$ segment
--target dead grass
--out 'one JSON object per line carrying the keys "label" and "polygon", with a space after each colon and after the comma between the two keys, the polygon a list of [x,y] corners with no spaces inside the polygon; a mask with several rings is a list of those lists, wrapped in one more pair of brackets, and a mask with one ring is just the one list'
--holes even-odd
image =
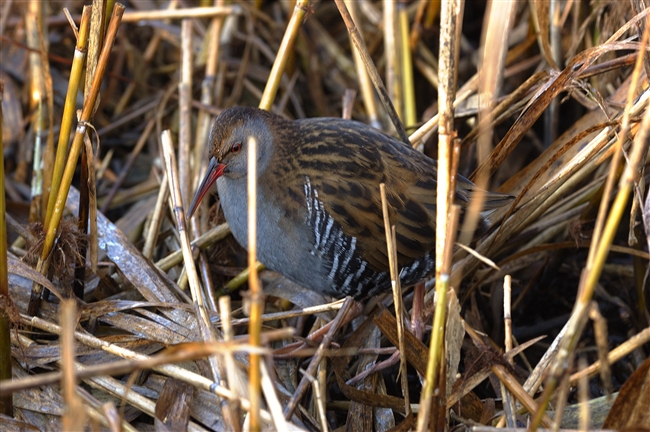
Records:
{"label": "dead grass", "polygon": [[[249,427],[270,430],[401,430],[534,425],[548,427],[561,418],[562,428],[647,428],[648,384],[650,203],[647,185],[649,113],[647,83],[647,11],[636,10],[627,2],[556,2],[518,2],[489,13],[480,2],[467,2],[458,20],[427,2],[346,2],[361,37],[357,55],[336,3],[253,2],[214,6],[201,2],[128,2],[124,15],[81,21],[83,2],[4,1],[0,6],[0,80],[4,81],[2,120],[8,237],[9,295],[0,294],[11,319],[11,347],[13,379],[0,382],[0,398],[13,398],[13,413],[2,422],[27,429],[73,428],[121,430],[241,430]],[[207,135],[212,116],[231,105],[261,106],[290,117],[341,116],[343,112],[399,136],[371,82],[380,76],[414,146],[486,188],[516,195],[516,201],[490,215],[495,227],[467,250],[453,247],[453,228],[442,245],[452,264],[435,283],[369,299],[361,305],[349,300],[331,302],[264,269],[260,274],[266,296],[261,315],[248,319],[252,301],[246,285],[247,254],[227,233],[217,204],[190,223],[172,209],[189,200],[207,160]],[[31,234],[38,248],[28,248],[15,221],[46,227]],[[161,138],[169,128],[177,155],[163,154]],[[394,299],[403,302],[403,331],[395,319]],[[76,231],[78,214],[87,221],[88,240]],[[85,63],[99,65],[95,76],[80,69]],[[61,10],[66,6],[78,28],[73,30]],[[598,398],[620,390],[615,404]],[[259,341],[251,342],[249,334],[260,327]],[[184,267],[193,252],[197,268]],[[83,291],[83,300],[61,301]],[[472,209],[462,219],[466,224],[479,209]],[[425,377],[434,384],[429,400]]]}

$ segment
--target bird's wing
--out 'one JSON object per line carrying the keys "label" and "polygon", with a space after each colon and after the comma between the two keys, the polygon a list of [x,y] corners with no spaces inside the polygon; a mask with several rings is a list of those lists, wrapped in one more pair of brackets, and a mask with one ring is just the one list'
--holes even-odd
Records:
{"label": "bird's wing", "polygon": [[[390,225],[396,225],[398,263],[401,267],[407,265],[431,252],[435,242],[435,170],[430,163],[423,168],[417,168],[423,160],[432,161],[413,150],[404,154],[390,150],[388,155],[384,154],[385,145],[380,153],[378,141],[386,142],[387,136],[361,125],[345,122],[346,129],[319,129],[317,142],[313,145],[303,145],[299,151],[303,154],[293,159],[299,161],[291,172],[298,177],[286,183],[295,184],[309,180],[309,186],[316,194],[326,214],[331,215],[346,236],[356,238],[357,253],[374,271],[389,272],[385,232],[379,188],[380,183],[386,184]],[[411,162],[408,157],[414,154],[419,158],[417,162]],[[395,145],[407,147],[395,140]],[[356,144],[349,145],[350,140]]]}

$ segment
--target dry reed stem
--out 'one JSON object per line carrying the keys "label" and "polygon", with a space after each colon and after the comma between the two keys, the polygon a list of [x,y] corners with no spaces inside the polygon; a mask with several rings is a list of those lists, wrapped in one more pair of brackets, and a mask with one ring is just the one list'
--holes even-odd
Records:
{"label": "dry reed stem", "polygon": [[[436,197],[436,240],[435,244],[436,258],[435,274],[436,278],[436,301],[426,376],[420,399],[421,410],[418,414],[417,431],[423,431],[431,424],[437,428],[440,420],[437,411],[430,412],[435,390],[443,383],[441,366],[443,351],[445,314],[447,305],[446,297],[449,286],[449,267],[445,266],[445,257],[449,255],[453,246],[453,234],[448,238],[451,213],[449,197],[451,188],[453,144],[456,138],[456,131],[453,124],[454,113],[453,108],[456,86],[456,71],[459,45],[456,38],[457,31],[462,21],[462,11],[460,3],[451,1],[443,4],[441,16],[440,51],[440,85],[438,94],[440,114],[438,159],[437,166],[438,171]],[[437,392],[439,398],[442,392]]]}
{"label": "dry reed stem", "polygon": [[[75,332],[75,338],[83,344],[112,354],[127,359],[139,361],[142,363],[136,368],[151,369],[168,376],[188,383],[198,388],[228,399],[234,398],[232,392],[225,388],[204,377],[186,369],[173,365],[169,357],[162,358],[155,358],[137,353],[133,351],[105,341],[94,336],[79,332]],[[202,344],[194,348],[195,356],[191,353],[180,356],[184,353],[178,353],[178,361],[204,357],[211,354],[216,354],[224,349],[223,345],[214,342],[210,344]],[[21,323],[55,334],[60,334],[61,330],[60,326],[37,317],[32,317],[21,315]],[[250,410],[250,402],[246,399],[240,398],[241,406],[246,410]],[[263,410],[260,415],[264,421],[271,421],[269,413]],[[242,350],[249,351],[253,348],[249,346],[244,346]],[[1,393],[7,387],[3,386],[0,390]],[[207,350],[198,352],[199,348]],[[78,377],[81,372],[77,372]]]}
{"label": "dry reed stem", "polygon": [[192,35],[193,29],[191,20],[185,19],[182,21],[181,34],[181,63],[180,80],[178,85],[179,103],[179,124],[178,147],[178,165],[179,185],[181,189],[181,193],[182,203],[189,203],[191,198],[191,190],[192,182],[190,181],[191,175],[190,148],[192,141],[192,132],[193,128],[192,121],[191,103],[192,97],[192,83],[193,61],[192,44],[193,40]]}
{"label": "dry reed stem", "polygon": [[101,208],[101,212],[106,213],[113,202],[113,199],[118,192],[129,172],[148,140],[153,130],[155,123],[154,119],[150,119],[147,123],[137,142],[125,163],[123,170],[122,170],[104,199]]}
{"label": "dry reed stem", "polygon": [[[261,324],[261,315],[263,314],[264,300],[257,271],[257,141],[254,136],[249,136],[247,144],[248,149],[247,160],[248,171],[247,180],[248,248],[249,292],[250,311],[249,334],[249,342],[251,346],[256,347],[260,345]],[[251,353],[249,357],[249,399],[251,403],[251,409],[249,413],[250,429],[254,431],[261,430],[260,416],[259,412],[261,408],[261,356]]]}
{"label": "dry reed stem", "polygon": [[66,406],[62,421],[62,425],[65,430],[78,430],[82,429],[85,422],[85,417],[83,414],[83,406],[76,390],[75,361],[75,351],[74,330],[77,323],[77,312],[75,300],[67,300],[62,303],[59,313],[61,324],[61,362],[62,366],[61,381],[61,385]]}
{"label": "dry reed stem", "polygon": [[[507,274],[504,278],[503,288],[504,294],[503,302],[504,306],[504,326],[505,340],[504,344],[505,348],[504,351],[506,354],[511,351],[513,347],[512,342],[512,327],[511,304],[511,276]],[[500,381],[501,391],[505,413],[504,415],[505,421],[508,427],[516,427],[516,407],[511,393],[507,390],[504,382]],[[512,357],[509,362],[513,364]],[[503,421],[498,424],[502,426]]]}
{"label": "dry reed stem", "polygon": [[[203,295],[200,289],[198,277],[195,269],[188,235],[186,229],[186,222],[180,188],[178,181],[177,167],[169,130],[163,132],[161,139],[163,147],[163,154],[165,161],[165,166],[168,180],[173,210],[176,221],[178,233],[186,269],[188,274],[193,303],[194,303],[196,318],[202,340],[205,342],[211,342],[216,340],[215,331],[210,322]],[[215,355],[208,358],[210,364],[213,380],[219,383],[219,365]]]}
{"label": "dry reed stem", "polygon": [[[375,95],[369,74],[363,63],[362,57],[354,43],[352,43],[352,48],[355,67],[357,80],[358,80],[361,94],[369,124],[377,129],[381,129],[381,125],[379,118],[377,105],[375,99]],[[352,0],[345,0],[345,3],[356,26],[359,27],[358,23],[359,21],[357,10],[357,3]]]}
{"label": "dry reed stem", "polygon": [[[230,230],[227,224],[221,224],[214,227],[200,237],[192,241],[190,245],[193,248],[206,248],[225,238],[230,232]],[[171,253],[164,258],[154,264],[163,271],[167,271],[182,262],[183,259],[182,250],[178,250]]]}
{"label": "dry reed stem", "polygon": [[400,35],[401,69],[402,87],[404,98],[403,116],[404,122],[406,128],[413,127],[417,122],[415,87],[413,72],[413,66],[411,48],[409,41],[409,33],[408,14],[405,5],[399,2],[398,7],[398,15]]}
{"label": "dry reed stem", "polygon": [[[226,351],[223,355],[227,376],[227,384],[236,399],[228,400],[229,408],[231,415],[230,426],[235,430],[241,430],[239,406],[238,401],[240,390],[240,383],[239,376],[235,360],[231,352]],[[233,340],[234,333],[231,323],[231,305],[229,296],[221,296],[219,299],[219,311],[221,320],[223,341],[227,343]]]}
{"label": "dry reed stem", "polygon": [[383,83],[374,63],[371,58],[360,34],[352,18],[349,13],[343,0],[335,0],[336,4],[343,19],[353,42],[362,59],[380,99],[400,138],[403,142],[408,143],[408,136],[396,110]]}
{"label": "dry reed stem", "polygon": [[294,394],[287,404],[284,410],[285,419],[290,419],[309,383],[309,379],[305,377],[308,376],[313,377],[316,370],[334,336],[339,329],[339,327],[347,314],[351,309],[354,302],[351,297],[347,297],[344,302],[335,319],[330,323],[330,327],[327,333],[323,339],[314,355],[309,367],[298,385]]}
{"label": "dry reed stem", "polygon": [[[98,63],[97,71],[93,79],[93,84],[84,104],[72,145],[69,152],[68,158],[57,194],[51,218],[45,225],[46,235],[41,256],[37,264],[37,270],[43,274],[47,273],[49,266],[48,258],[54,244],[62,217],[66,199],[71,185],[77,161],[81,151],[84,136],[87,131],[87,123],[92,115],[99,92],[101,81],[120,22],[125,7],[118,3],[114,8],[103,48]],[[34,284],[32,288],[32,294],[28,310],[29,315],[35,315],[39,309],[42,286]]]}
{"label": "dry reed stem", "polygon": [[[650,327],[647,327],[617,347],[611,350],[607,355],[607,362],[611,364],[615,363],[631,353],[635,350],[640,349],[642,346],[650,341]],[[591,377],[601,370],[600,360],[587,367],[571,375],[570,382],[573,386],[583,376]]]}
{"label": "dry reed stem", "polygon": [[388,203],[386,195],[386,188],[384,183],[380,183],[380,193],[382,206],[383,220],[385,231],[393,298],[396,318],[396,328],[399,342],[398,347],[400,354],[400,367],[399,372],[401,384],[402,395],[404,399],[405,407],[405,412],[408,416],[410,412],[410,403],[409,399],[407,369],[405,351],[405,344],[402,296],[401,287],[398,269],[395,226],[390,224]]}
{"label": "dry reed stem", "polygon": [[[154,248],[157,242],[158,234],[163,222],[163,213],[167,200],[169,192],[167,178],[166,174],[163,174],[160,185],[155,207],[149,222],[149,228],[145,236],[145,243],[142,250],[143,255],[149,259],[153,259]],[[178,249],[178,262],[182,261],[182,251]],[[153,128],[153,121],[147,124],[147,128],[151,124]],[[156,266],[162,269],[159,261]],[[190,246],[194,247],[194,241]]]}
{"label": "dry reed stem", "polygon": [[383,31],[384,49],[386,61],[385,69],[386,85],[388,92],[388,98],[393,104],[398,117],[403,122],[403,118],[404,114],[403,109],[403,95],[401,69],[399,61],[401,60],[400,51],[398,21],[397,2],[384,2],[383,7]]}
{"label": "dry reed stem", "polygon": [[[606,71],[619,71],[619,78],[623,83],[621,87],[614,82],[613,86],[619,89],[618,93],[630,83],[624,79],[630,74],[624,68],[631,65],[630,59],[636,55],[627,55],[595,65],[588,66],[582,71],[577,71],[573,78],[579,81],[580,87],[570,87],[568,82],[561,91],[570,92],[565,100],[572,99],[567,103],[562,105],[561,109],[565,109],[569,106],[573,106],[577,101],[582,104],[588,109],[598,109],[598,105],[607,109],[612,117],[609,121],[599,120],[600,124],[590,123],[577,123],[572,126],[573,130],[572,134],[577,140],[563,148],[563,144],[549,149],[547,155],[538,158],[542,161],[538,165],[532,164],[515,177],[508,187],[514,186],[517,191],[525,190],[520,194],[521,198],[517,205],[513,205],[512,212],[507,216],[500,232],[496,232],[486,243],[475,246],[477,253],[494,259],[502,269],[501,271],[487,271],[482,268],[476,272],[472,272],[476,262],[475,258],[464,259],[456,269],[455,274],[463,273],[464,278],[468,280],[473,276],[471,283],[462,285],[461,290],[470,285],[469,293],[465,298],[471,301],[465,302],[463,312],[469,316],[477,313],[482,316],[486,312],[487,298],[491,295],[498,294],[496,281],[506,273],[513,274],[513,290],[518,290],[518,296],[513,305],[513,327],[515,332],[519,330],[517,314],[521,317],[522,311],[529,311],[527,304],[532,301],[537,301],[537,297],[531,300],[531,296],[538,294],[534,291],[543,284],[548,282],[547,274],[548,270],[554,270],[553,263],[556,254],[564,254],[569,258],[568,263],[573,263],[574,259],[578,261],[578,266],[582,265],[581,254],[585,251],[586,243],[585,237],[591,236],[589,222],[592,215],[593,204],[601,200],[602,191],[598,190],[602,185],[606,168],[602,163],[609,164],[608,157],[613,154],[614,133],[618,131],[622,135],[617,128],[620,124],[621,116],[618,111],[621,105],[615,98],[611,100],[606,99],[607,93],[603,91],[603,96],[595,95],[598,103],[587,100],[587,96],[591,94],[588,84],[594,85],[601,80],[599,75]],[[192,107],[198,110],[199,116],[203,116],[204,121],[221,108],[235,104],[255,104],[255,98],[262,95],[262,83],[268,73],[268,69],[280,40],[285,23],[283,16],[284,10],[276,16],[265,14],[273,8],[265,3],[259,10],[246,6],[239,8],[246,11],[242,19],[238,21],[229,18],[224,20],[224,16],[216,15],[212,22],[221,22],[223,31],[223,38],[217,38],[217,43],[209,42],[204,45],[216,45],[222,41],[227,44],[219,49],[226,54],[219,62],[219,66],[212,69],[214,81],[206,84],[213,84],[218,97],[212,102],[199,101],[192,102]],[[313,20],[322,18],[321,13],[325,10],[337,18],[335,7],[322,3],[316,5],[313,10],[317,17],[306,17],[304,37],[298,38],[294,64],[290,58],[291,69],[288,76],[279,83],[284,91],[275,105],[277,110],[290,116],[302,117],[307,110],[307,115],[312,116],[321,109],[321,105],[336,100],[333,106],[338,106],[338,94],[353,84],[356,80],[350,54],[346,55],[347,39],[336,33],[336,26],[330,26],[333,22],[327,22],[327,25],[311,26]],[[465,137],[463,150],[471,152],[473,148],[473,138],[482,130],[489,128],[495,128],[495,136],[502,134],[509,123],[515,122],[515,127],[519,127],[520,123],[516,118],[531,99],[534,103],[540,95],[538,91],[541,87],[553,85],[558,82],[549,75],[548,68],[540,73],[533,75],[531,79],[521,84],[526,78],[530,68],[538,65],[543,56],[534,54],[536,47],[530,45],[535,43],[537,37],[540,47],[545,39],[551,51],[550,58],[555,58],[553,51],[553,41],[554,37],[552,29],[557,26],[558,13],[551,19],[543,18],[546,20],[541,27],[549,27],[551,31],[544,30],[544,34],[539,33],[526,36],[524,31],[525,23],[518,14],[516,26],[509,36],[509,42],[515,43],[507,54],[507,64],[512,65],[502,72],[503,79],[507,79],[508,88],[516,89],[508,95],[498,98],[492,112],[494,119],[490,122],[485,122],[482,118],[477,124],[461,123],[468,116],[475,116],[476,108],[471,106],[463,106],[463,111],[459,112],[462,117],[455,117],[456,124],[462,128],[462,133]],[[133,332],[136,328],[130,321],[142,323],[146,325],[147,330],[137,334],[142,336],[142,342],[160,340],[159,334],[155,333],[160,326],[151,325],[153,321],[164,320],[169,314],[169,308],[150,299],[151,293],[160,294],[155,292],[149,292],[146,287],[140,287],[141,280],[128,273],[130,269],[122,268],[122,263],[117,262],[113,264],[100,264],[100,277],[105,278],[107,267],[112,279],[120,289],[127,287],[130,280],[136,285],[136,289],[132,293],[136,295],[142,294],[151,301],[140,302],[137,306],[129,307],[123,312],[119,311],[115,314],[106,315],[106,310],[102,303],[90,303],[82,316],[82,320],[86,321],[91,318],[89,324],[92,328],[96,313],[100,321],[100,327],[114,329],[119,332]],[[119,58],[124,58],[125,48],[136,49],[132,53],[137,59],[141,58],[144,60],[143,67],[144,71],[151,80],[150,90],[162,83],[161,78],[165,80],[170,79],[168,84],[161,84],[172,91],[174,86],[170,64],[160,62],[163,51],[159,47],[170,46],[175,47],[180,46],[179,38],[175,32],[180,28],[180,21],[166,23],[152,22],[144,25],[149,25],[153,30],[149,29],[146,37],[151,38],[151,42],[140,39],[139,30],[131,32],[136,26],[129,26],[129,37],[122,39],[120,47],[121,51],[116,53]],[[104,104],[98,112],[97,122],[103,126],[100,131],[100,135],[110,135],[111,146],[116,139],[123,139],[122,129],[128,133],[136,133],[129,123],[139,122],[144,112],[156,109],[160,123],[159,128],[167,127],[166,123],[173,119],[176,112],[172,104],[168,105],[167,100],[159,99],[151,103],[144,109],[133,109],[131,113],[110,120],[112,115],[116,115],[119,111],[124,109],[129,103],[134,104],[140,103],[136,98],[139,92],[133,92],[136,88],[136,82],[140,85],[145,82],[137,76],[128,83],[124,82],[124,87],[132,88],[131,94],[120,98],[121,107],[114,108],[114,103],[118,96],[103,94]],[[126,209],[126,204],[132,203],[138,199],[143,199],[146,193],[150,197],[153,189],[160,183],[153,179],[140,183],[135,187],[121,187],[114,182],[117,178],[120,183],[126,171],[118,172],[119,176],[111,172],[113,168],[112,163],[120,163],[121,153],[124,153],[124,147],[130,145],[128,134],[125,141],[107,151],[103,148],[102,153],[107,155],[102,159],[99,178],[103,178],[104,185],[100,184],[99,194],[104,194],[104,208],[111,211],[111,217],[118,214],[128,216],[132,214],[137,214],[137,205]],[[382,39],[381,31],[376,28],[381,25],[381,10],[375,3],[354,3],[357,7],[361,21],[355,21],[356,25],[363,34],[373,58],[381,64]],[[175,239],[173,235],[169,235],[169,228],[156,224],[164,222],[162,218],[157,218],[159,222],[153,223],[150,232],[157,232],[162,229],[158,242],[155,236],[150,236],[147,240],[149,245],[146,249],[148,254],[158,261],[161,256],[171,250],[170,256],[161,262],[172,277],[176,278],[181,267],[173,268],[178,262],[179,253],[172,252],[175,247]],[[414,62],[421,73],[427,72],[426,81],[416,74],[416,82],[418,90],[427,86],[436,87],[438,78],[436,69],[437,59],[430,53],[425,45],[430,42],[430,34],[422,33],[422,39],[410,50],[402,51],[402,55],[412,53],[414,57]],[[606,264],[603,268],[603,276],[599,282],[607,288],[612,277],[618,277],[623,278],[627,281],[631,278],[630,273],[633,269],[628,266],[626,261],[630,255],[641,258],[639,260],[647,259],[647,254],[643,249],[635,250],[615,244],[609,251],[617,253],[616,264]],[[300,412],[304,413],[303,419],[310,427],[323,428],[323,417],[320,412],[314,409],[321,407],[318,403],[318,396],[323,396],[321,392],[329,391],[328,385],[332,383],[327,381],[314,390],[316,392],[312,407],[299,406]],[[379,348],[357,352],[349,351],[355,348],[346,348],[342,350],[330,349],[324,350],[326,355],[349,355],[356,359],[361,355],[388,355],[396,353],[396,346],[401,345],[397,339]],[[516,145],[515,152],[522,152],[526,154],[525,159],[529,160],[540,152],[537,146],[541,141],[536,140],[537,129],[531,129],[528,124],[521,130],[525,130],[526,141]],[[470,95],[476,99],[478,78],[468,78],[468,71],[461,68],[458,75],[465,83],[454,99],[453,104],[457,106],[460,100]],[[265,314],[260,318],[260,322],[265,322],[288,319],[293,316],[306,315],[310,313],[317,313],[315,309],[310,308],[298,311],[274,312]],[[385,362],[380,361],[369,371],[378,374],[369,378],[366,383],[378,377],[378,386],[374,390],[374,395],[381,396],[398,394],[400,390],[397,385],[387,390],[383,388],[382,377],[378,372],[382,364],[385,368]],[[590,61],[601,53],[607,53],[614,49],[633,49],[638,50],[638,44],[634,42],[626,42],[608,46],[602,46],[590,51],[582,57]],[[633,348],[628,347],[633,344],[628,344],[624,351],[613,350],[608,356],[609,362],[613,361],[613,354],[623,352],[629,353],[631,349],[638,348],[641,343],[647,342],[646,331],[639,329],[637,325],[631,324],[634,328],[629,329],[631,333],[638,333],[630,342],[637,341]],[[413,314],[413,318],[423,315],[429,320],[428,314],[433,313],[426,306],[418,311],[415,297],[424,298],[425,290],[421,289],[417,295],[405,290],[405,301],[409,304],[413,298],[414,306],[411,311],[406,311]],[[530,381],[523,387],[530,391],[538,387],[540,380],[540,376],[548,370],[548,362],[544,360],[538,364],[534,372],[529,375]],[[321,95],[321,103],[314,106],[309,104],[315,100],[315,94],[300,93],[300,89],[305,89],[305,80],[311,88],[311,79],[315,76],[319,79],[314,81],[314,87],[321,87],[327,91]],[[331,399],[326,408],[329,412],[331,421],[334,417],[331,413],[345,408],[350,404],[349,400],[355,405],[359,406],[354,397],[346,396],[343,402]],[[97,408],[98,405],[93,405],[92,398],[85,398],[80,391],[88,414],[94,416],[101,424],[105,425],[107,421]],[[462,381],[464,386],[476,385],[473,381],[485,378],[490,372],[486,365],[485,371],[471,372],[464,373]],[[350,103],[348,107],[351,118],[370,118],[370,110],[367,106],[365,109],[359,104]],[[206,39],[216,37],[217,31],[212,30],[206,31],[205,26],[208,20],[196,20],[195,34]],[[28,345],[24,345],[26,350],[30,351],[43,348],[43,344],[38,339],[31,341],[21,334],[16,336],[16,340]],[[636,105],[628,111],[639,119],[645,107],[648,95],[644,93],[639,98]],[[559,13],[563,15],[559,19],[560,26],[564,21],[568,23],[564,30],[568,29],[570,24],[575,33],[580,22],[574,19],[573,25],[567,18],[572,15],[567,7]],[[434,116],[433,120],[419,132],[419,136],[425,139],[431,136],[431,132],[436,130],[438,116]],[[288,357],[292,362],[298,356],[311,355],[314,351],[310,349],[302,349],[298,352],[292,350],[290,354],[277,356],[285,362]],[[248,325],[251,321],[241,317],[241,308],[234,306],[232,325]],[[409,11],[414,11],[416,7],[420,6],[420,17],[416,19],[414,26],[424,22],[427,11],[433,10],[433,8],[425,9],[425,1],[419,5],[411,4]],[[507,169],[514,169],[518,167],[518,163],[515,159],[523,154],[513,152],[509,160],[505,162],[502,171],[507,173]],[[111,78],[111,86],[119,82],[119,74],[123,74],[123,70],[129,71],[131,65],[127,63],[119,69],[114,69],[114,74]],[[16,191],[15,185],[13,187],[11,177],[8,177],[8,193],[14,201],[23,199]],[[557,355],[557,342],[566,339],[567,335],[560,335],[552,346],[546,352],[549,358]],[[362,424],[361,419],[356,414],[348,418],[348,427],[353,427]],[[327,371],[327,361],[318,362],[318,375],[320,380]],[[603,133],[595,139],[585,142],[584,137],[591,129]],[[111,187],[111,181],[114,190],[119,190],[114,199],[105,199],[105,189]],[[430,95],[417,93],[419,107],[430,102],[427,98],[433,99]],[[133,225],[129,226],[124,225],[120,222],[118,226],[126,232],[133,243],[138,239],[126,230],[133,230]],[[621,27],[617,37],[622,37],[623,29],[633,29],[633,22],[639,22],[637,17]],[[566,378],[562,381],[562,389],[566,389],[579,374]],[[557,291],[551,285],[548,290],[544,291],[544,302],[548,296],[558,295]],[[265,413],[262,420],[262,425],[273,425],[273,417]],[[471,168],[472,160],[461,158],[461,170]],[[371,412],[372,399],[359,410],[353,412]],[[309,68],[315,63],[323,70],[317,70],[315,75],[309,75]],[[218,272],[222,269],[229,271],[225,266],[240,265],[237,263],[224,265],[222,262],[217,262]],[[327,40],[320,44],[320,37],[313,33],[326,32]],[[579,34],[576,32],[576,38],[583,40],[592,35],[583,32]],[[454,391],[447,401],[447,406],[461,393]],[[621,307],[625,307],[625,301],[618,298],[610,299]],[[531,354],[533,359],[539,354],[544,353],[544,349],[537,345],[535,354]],[[207,138],[200,138],[201,133],[197,131],[196,141],[207,144]],[[185,293],[179,292],[175,294],[183,300],[191,302]],[[227,425],[237,425],[231,420],[239,417],[235,416],[228,418],[224,417]],[[282,376],[278,374],[278,388],[285,387]],[[43,313],[50,314],[53,308],[50,303],[44,308]],[[419,391],[418,382],[411,382],[411,391]],[[368,312],[381,299],[373,299],[368,306]],[[586,150],[575,155],[574,147],[583,146]],[[529,105],[520,116],[525,117],[530,116],[528,110],[534,105]],[[220,325],[215,314],[210,316],[213,325]],[[595,351],[587,350],[591,362],[594,362]],[[590,376],[594,374],[599,368],[592,367],[587,369]],[[435,106],[429,106],[427,116],[435,113]],[[187,314],[188,308],[184,305],[176,310]],[[115,252],[107,251],[109,259],[117,258]],[[373,415],[377,415],[377,420],[381,418],[381,410],[373,410]],[[408,418],[403,420],[401,426],[405,427],[412,421]],[[571,269],[564,266],[560,272],[571,274]],[[149,54],[139,57],[142,53],[136,50],[144,50],[145,45]],[[273,393],[266,394],[267,389],[263,389],[266,398],[275,398]],[[631,133],[633,135],[638,133],[639,124],[636,124]],[[453,417],[454,421],[459,422],[470,421],[459,417]],[[598,342],[601,358],[603,353],[603,342]],[[64,29],[54,27],[49,30],[50,34]],[[2,34],[3,42],[15,37]],[[262,384],[267,386],[266,375],[262,372]],[[616,329],[610,327],[609,332],[615,337],[617,336]],[[420,149],[424,149],[422,141],[413,144]],[[571,284],[567,281],[568,295],[572,295]],[[426,151],[431,152],[430,146],[436,142],[427,142]],[[568,232],[575,236],[575,240],[565,238]],[[206,297],[206,304],[212,309],[212,302]],[[270,303],[268,307],[272,308],[280,303],[278,299],[277,303]],[[220,227],[221,233],[227,233],[227,227]],[[480,328],[489,334],[493,329],[487,328]],[[491,408],[487,402],[481,405],[486,409]],[[301,344],[299,342],[289,345],[287,349]],[[404,401],[401,401],[399,410],[404,410]],[[431,299],[434,291],[430,291],[426,298]],[[280,371],[283,365],[276,362],[276,367]],[[91,294],[89,298],[93,298],[93,288],[85,295]],[[166,56],[170,52],[175,53],[174,49],[163,52]],[[222,404],[221,410],[227,417],[226,410]],[[129,160],[133,160],[136,152],[132,152]],[[617,186],[615,182],[612,188],[616,194]],[[72,35],[68,28],[64,30],[67,35]],[[645,264],[640,264],[640,271],[644,270]],[[216,58],[216,50],[209,52]],[[207,103],[212,103],[215,107],[204,106]],[[148,156],[146,150],[141,152],[141,155]],[[207,212],[202,212],[204,223]],[[384,298],[384,303],[390,303],[390,299]],[[253,25],[253,20],[257,21],[258,28]],[[56,57],[51,56],[50,60],[56,62]],[[13,248],[16,253],[22,253],[19,249]],[[466,130],[472,130],[468,135],[464,135]],[[303,71],[308,68],[306,79]],[[357,374],[353,379],[358,379],[362,375]],[[156,34],[153,38],[148,34],[152,32]],[[572,247],[577,249],[575,254],[571,251]],[[246,333],[246,329],[240,328],[240,332]],[[397,366],[393,370],[386,373],[395,373]],[[337,393],[329,392],[330,398]],[[159,46],[158,54],[153,48]],[[308,406],[306,398],[302,405]],[[330,426],[334,427],[341,425],[332,423]],[[57,21],[48,19],[48,24]],[[342,28],[339,19],[336,25]],[[404,67],[409,62],[404,62],[400,67]],[[17,248],[21,248],[20,243],[15,243]],[[604,315],[608,312],[601,306]],[[237,401],[229,406],[238,406]],[[15,21],[14,17],[9,17],[9,21]],[[536,8],[545,5],[531,5]],[[196,76],[203,72],[196,70]],[[206,65],[206,75],[210,73]],[[152,150],[156,147],[152,145],[148,150]],[[592,201],[591,205],[587,206],[588,200]],[[119,295],[132,295],[125,292]],[[142,106],[146,106],[148,102],[144,101]],[[108,244],[113,240],[106,238]],[[47,362],[39,357],[38,361]],[[463,62],[467,62],[467,58],[463,57]],[[414,27],[414,34],[419,30]],[[326,63],[329,67],[321,68]],[[476,117],[469,117],[471,122]],[[161,212],[163,207],[159,200]],[[45,110],[42,118],[46,118]],[[578,223],[582,223],[581,227],[577,227]],[[348,335],[342,334],[340,339]],[[309,342],[305,342],[304,346],[308,346]],[[310,379],[312,388],[314,381]],[[577,137],[584,133],[583,138]],[[132,249],[124,248],[125,252]],[[452,184],[449,190],[454,190]],[[90,278],[96,278],[91,273]],[[350,372],[356,374],[350,367]],[[340,307],[340,302],[339,305],[329,309]],[[334,81],[334,88],[330,85]],[[631,188],[638,188],[634,184]],[[55,45],[59,50],[61,46]],[[607,79],[608,84],[613,83]],[[483,103],[483,98],[478,102]],[[630,219],[635,219],[633,214]],[[398,416],[393,416],[394,421]],[[4,25],[4,19],[0,25]],[[619,241],[618,235],[615,241]],[[626,254],[623,258],[620,254]],[[547,314],[541,314],[546,318]],[[450,408],[456,411],[456,407]],[[278,427],[277,421],[274,427]],[[124,427],[129,428],[128,423]],[[283,302],[282,307],[287,305]],[[51,316],[47,315],[52,322]],[[112,411],[117,413],[116,408]],[[202,158],[205,151],[201,153]],[[184,272],[182,278],[186,277]],[[469,75],[474,71],[470,70]],[[285,104],[289,105],[284,109]],[[142,140],[146,139],[141,135]],[[110,161],[113,155],[114,160]],[[467,34],[462,35],[467,38]],[[469,42],[474,43],[474,39]],[[15,45],[22,49],[20,45]],[[157,53],[153,57],[152,53]],[[317,62],[312,61],[317,58]],[[328,93],[331,89],[333,93]],[[584,128],[584,124],[589,125]],[[452,168],[453,173],[456,168]],[[146,332],[154,331],[150,334]],[[210,354],[205,354],[206,358]],[[586,372],[580,376],[585,376]],[[232,384],[227,384],[232,388]],[[531,9],[530,5],[526,8]],[[418,79],[422,80],[419,84]],[[582,340],[586,339],[583,335]],[[175,326],[176,322],[171,324]],[[337,420],[342,417],[336,417]],[[571,268],[575,267],[574,263]],[[538,186],[536,182],[542,186]],[[153,203],[153,199],[149,202]],[[121,205],[122,209],[118,209]],[[206,288],[209,292],[210,288]]]}
{"label": "dry reed stem", "polygon": [[[84,65],[89,32],[89,22],[91,10],[89,7],[84,7],[76,45],[69,80],[69,84],[64,105],[64,109],[61,124],[51,183],[51,191],[58,191],[60,186],[65,166],[65,161],[67,146],[75,117],[75,112],[76,100]],[[56,200],[56,193],[51,193],[48,202],[46,216],[44,221],[46,226],[51,218]]]}
{"label": "dry reed stem", "polygon": [[271,110],[272,105],[278,90],[280,81],[285,70],[287,62],[296,39],[301,24],[307,10],[309,4],[309,0],[300,0],[295,3],[292,15],[277,53],[275,61],[271,70],[262,96],[260,100],[259,107],[266,110]]}

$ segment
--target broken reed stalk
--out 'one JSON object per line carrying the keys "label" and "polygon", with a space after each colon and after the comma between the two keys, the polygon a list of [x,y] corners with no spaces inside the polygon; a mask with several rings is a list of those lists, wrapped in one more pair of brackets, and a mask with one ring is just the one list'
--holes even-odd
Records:
{"label": "broken reed stalk", "polygon": [[[512,288],[510,275],[506,275],[504,278],[503,287],[503,299],[504,331],[504,353],[506,354],[513,350],[512,335],[512,317],[511,308],[512,304],[511,299]],[[500,427],[503,427],[503,423],[506,422],[508,427],[512,428],[516,427],[516,408],[512,394],[507,390],[504,383],[500,381],[501,392],[503,400],[503,405],[505,413],[498,423]],[[510,359],[510,363],[513,364],[512,359]]]}

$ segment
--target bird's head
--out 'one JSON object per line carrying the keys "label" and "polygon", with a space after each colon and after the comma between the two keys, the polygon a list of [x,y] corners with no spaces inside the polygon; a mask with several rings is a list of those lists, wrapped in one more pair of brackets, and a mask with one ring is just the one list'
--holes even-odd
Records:
{"label": "bird's head", "polygon": [[233,107],[225,110],[214,120],[210,135],[210,161],[205,176],[198,188],[188,211],[188,217],[192,216],[201,201],[215,181],[223,175],[234,179],[246,177],[248,170],[248,149],[251,138],[257,142],[257,171],[262,173],[268,164],[271,156],[273,145],[273,135],[270,128],[269,119],[273,114],[252,107]]}

